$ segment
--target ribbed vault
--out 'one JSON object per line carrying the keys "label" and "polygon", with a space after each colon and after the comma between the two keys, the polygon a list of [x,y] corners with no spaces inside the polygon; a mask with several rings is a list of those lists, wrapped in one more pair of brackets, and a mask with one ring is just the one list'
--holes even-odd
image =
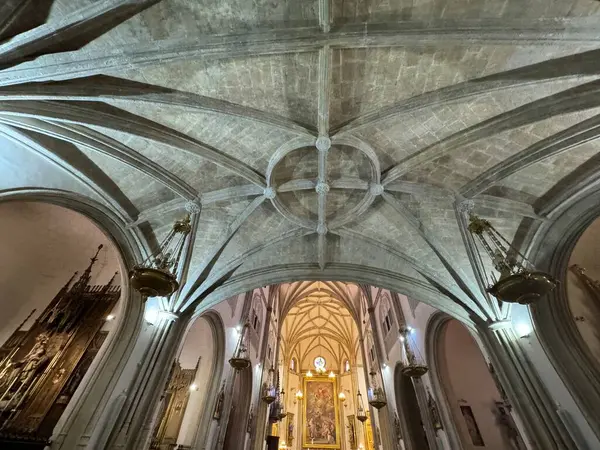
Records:
{"label": "ribbed vault", "polygon": [[328,368],[340,371],[345,360],[349,360],[353,365],[360,358],[359,345],[359,334],[354,315],[348,308],[353,308],[355,299],[353,295],[359,295],[358,286],[334,282],[320,282],[299,282],[279,286],[282,309],[281,320],[281,348],[283,360],[287,362],[294,358],[298,361],[298,367],[307,369],[313,366],[311,358],[317,352],[328,355]]}
{"label": "ribbed vault", "polygon": [[[220,247],[227,242],[212,279],[242,262],[234,277],[276,265],[307,264],[316,271],[348,264],[401,274],[406,285],[434,290],[457,316],[495,321],[511,312],[486,296],[464,227],[467,208],[489,218],[510,240],[552,218],[586,191],[596,189],[600,127],[600,37],[598,30],[600,3],[592,0],[560,0],[551,2],[436,0],[430,2],[317,0],[257,2],[230,0],[43,0],[33,9],[27,0],[7,0],[0,5],[0,156],[3,172],[0,190],[35,186],[74,191],[102,202],[146,236],[149,249],[164,235],[173,219],[189,212],[195,213],[193,243],[186,255],[184,288],[167,306],[175,311],[192,307],[205,286],[196,279]],[[342,302],[330,285],[330,298]],[[344,303],[353,316],[353,304]]]}

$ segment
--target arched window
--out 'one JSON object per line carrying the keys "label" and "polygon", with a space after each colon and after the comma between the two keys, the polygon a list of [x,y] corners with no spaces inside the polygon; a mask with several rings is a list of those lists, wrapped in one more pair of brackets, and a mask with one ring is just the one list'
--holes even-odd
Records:
{"label": "arched window", "polygon": [[347,358],[344,363],[344,371],[347,373],[349,373],[351,369],[350,364],[350,362]]}
{"label": "arched window", "polygon": [[252,308],[250,322],[251,327],[258,333],[260,329],[262,313],[262,308],[261,299],[259,295],[255,294],[253,298],[252,304]]}
{"label": "arched window", "polygon": [[382,332],[384,339],[388,335],[393,327],[394,321],[392,314],[391,302],[387,294],[382,297],[381,301],[380,310],[380,315],[382,326]]}
{"label": "arched window", "polygon": [[289,367],[292,372],[296,372],[297,363],[295,357],[293,357],[290,361],[290,367]]}

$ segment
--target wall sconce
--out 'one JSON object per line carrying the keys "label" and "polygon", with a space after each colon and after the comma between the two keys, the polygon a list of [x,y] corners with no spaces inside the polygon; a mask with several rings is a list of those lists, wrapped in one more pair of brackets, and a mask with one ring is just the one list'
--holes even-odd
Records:
{"label": "wall sconce", "polygon": [[194,383],[192,384],[191,384],[189,389],[193,392],[198,391],[198,385]]}
{"label": "wall sconce", "polygon": [[295,395],[295,399],[294,404],[295,404],[303,399],[303,394],[301,390],[298,390]]}
{"label": "wall sconce", "polygon": [[109,314],[108,317],[107,315],[105,320],[107,321],[111,321],[115,319],[115,315]]}
{"label": "wall sconce", "polygon": [[532,330],[530,325],[525,323],[516,323],[514,327],[516,333],[518,337],[522,339],[530,337]]}

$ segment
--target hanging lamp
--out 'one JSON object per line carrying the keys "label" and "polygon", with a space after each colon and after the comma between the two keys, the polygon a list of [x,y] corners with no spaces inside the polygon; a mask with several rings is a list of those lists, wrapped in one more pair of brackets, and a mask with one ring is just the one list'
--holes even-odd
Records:
{"label": "hanging lamp", "polygon": [[368,419],[368,417],[365,410],[361,393],[358,390],[357,399],[357,409],[356,416],[357,420],[358,420],[363,423]]}
{"label": "hanging lamp", "polygon": [[237,345],[233,356],[229,359],[229,363],[236,371],[240,371],[249,367],[251,363],[248,355],[247,348],[245,344],[246,331],[249,326],[249,322],[246,321],[240,333]]}
{"label": "hanging lamp", "polygon": [[190,233],[191,229],[191,220],[189,214],[185,219],[176,221],[171,230],[155,252],[149,255],[141,264],[134,267],[129,274],[132,287],[139,292],[145,297],[166,297],[174,293],[180,287],[176,277],[178,268],[187,237]]}
{"label": "hanging lamp", "polygon": [[[424,363],[421,357],[417,358],[411,347],[410,340],[410,329],[407,327],[402,327],[400,331],[404,346],[406,355],[407,363],[401,370],[404,375],[413,378],[420,378],[428,372],[428,367]],[[418,350],[415,344],[414,348]]]}
{"label": "hanging lamp", "polygon": [[269,371],[268,381],[263,390],[262,400],[268,405],[269,405],[275,401],[277,397],[277,392],[276,388],[274,384],[275,383],[274,376],[275,371],[272,365]]}
{"label": "hanging lamp", "polygon": [[279,401],[280,406],[279,415],[279,420],[283,420],[287,415],[286,409],[285,406],[285,394],[284,390],[281,390],[278,401]]}
{"label": "hanging lamp", "polygon": [[377,372],[374,370],[370,372],[372,380],[371,387],[368,392],[369,404],[378,410],[384,407],[387,403],[386,397],[382,387],[379,387],[377,380]]}
{"label": "hanging lamp", "polygon": [[480,246],[486,252],[500,276],[484,274],[486,281],[491,284],[486,291],[501,301],[511,303],[530,304],[535,302],[556,288],[558,281],[549,274],[537,270],[529,260],[512,245],[486,220],[470,214],[468,230],[480,245],[476,245],[477,252],[481,260]]}

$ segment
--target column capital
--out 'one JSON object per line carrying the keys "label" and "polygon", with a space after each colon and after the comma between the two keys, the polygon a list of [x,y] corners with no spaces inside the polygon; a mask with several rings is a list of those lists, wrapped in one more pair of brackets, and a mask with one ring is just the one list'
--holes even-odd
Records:
{"label": "column capital", "polygon": [[512,322],[509,320],[504,320],[502,321],[498,321],[488,322],[487,325],[489,330],[493,331],[504,330],[502,329],[512,328]]}

